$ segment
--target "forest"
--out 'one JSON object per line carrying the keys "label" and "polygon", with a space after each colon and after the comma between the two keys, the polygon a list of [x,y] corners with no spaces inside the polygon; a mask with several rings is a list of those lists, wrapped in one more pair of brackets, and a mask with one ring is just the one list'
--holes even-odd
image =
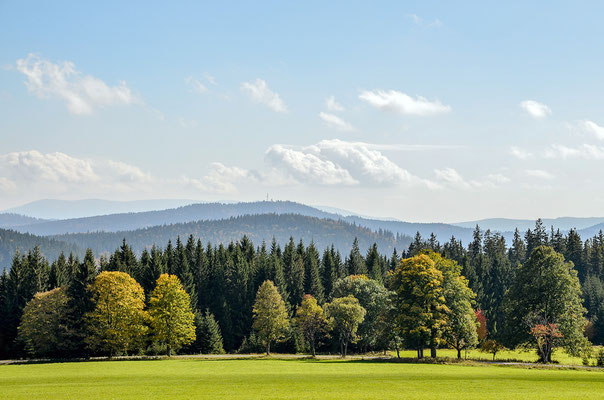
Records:
{"label": "forest", "polygon": [[[475,228],[473,241],[466,246],[453,237],[441,244],[435,235],[423,239],[418,233],[407,249],[383,254],[376,243],[363,248],[354,237],[349,252],[343,254],[333,245],[321,248],[314,243],[291,239],[282,247],[276,240],[254,244],[247,235],[226,245],[207,243],[193,236],[146,249],[138,256],[126,240],[112,254],[96,257],[90,248],[82,259],[74,254],[63,254],[48,262],[37,247],[14,255],[10,269],[0,277],[0,346],[1,357],[85,357],[90,355],[153,354],[175,351],[186,353],[271,351],[287,353],[304,352],[342,353],[374,351],[416,349],[419,358],[426,347],[434,358],[441,347],[462,349],[479,346],[492,349],[524,347],[535,348],[543,362],[551,361],[551,351],[559,345],[577,356],[590,350],[588,344],[604,344],[604,233],[584,240],[572,229],[566,234],[546,228],[539,219],[533,228],[522,234],[518,230],[509,245],[500,234]],[[115,343],[99,332],[94,319],[103,295],[124,287],[128,293],[140,293],[132,300],[141,325],[129,343]],[[186,339],[171,347],[155,318],[141,314],[158,315],[160,282],[170,281],[182,306]],[[55,312],[36,320],[34,310],[50,306]],[[262,320],[263,311],[275,305],[281,311]],[[50,329],[38,347],[40,329]],[[139,325],[130,323],[123,326],[124,331]]]}

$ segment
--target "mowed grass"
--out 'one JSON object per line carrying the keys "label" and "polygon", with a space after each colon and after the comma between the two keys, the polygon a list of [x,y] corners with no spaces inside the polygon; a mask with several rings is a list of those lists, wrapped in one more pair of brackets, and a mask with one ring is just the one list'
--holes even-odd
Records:
{"label": "mowed grass", "polygon": [[[512,361],[529,362],[534,363],[538,361],[538,356],[535,350],[526,351],[514,350],[507,350],[496,353],[495,361]],[[575,365],[580,366],[584,364],[580,357],[574,357],[568,354],[562,349],[556,349],[552,356],[552,361],[561,365]],[[473,360],[492,361],[493,357],[492,354],[482,352],[476,349],[467,350],[467,360]],[[457,351],[453,349],[438,349],[437,357],[457,358]],[[417,354],[415,350],[404,350],[400,352],[400,356],[406,358],[415,358]],[[590,359],[590,365],[595,365],[596,361],[595,357],[601,346],[594,346],[592,352]],[[429,356],[431,350],[425,349],[424,355]],[[391,352],[389,355],[396,358],[396,352]],[[466,352],[462,351],[462,358],[466,357]]]}
{"label": "mowed grass", "polygon": [[71,363],[8,365],[0,366],[0,399],[135,399],[158,398],[183,399],[369,399],[519,399],[602,399],[604,395],[604,372],[591,370],[549,370],[494,366],[411,364],[364,361],[251,359],[243,360],[219,360],[174,359],[170,360],[110,361]]}

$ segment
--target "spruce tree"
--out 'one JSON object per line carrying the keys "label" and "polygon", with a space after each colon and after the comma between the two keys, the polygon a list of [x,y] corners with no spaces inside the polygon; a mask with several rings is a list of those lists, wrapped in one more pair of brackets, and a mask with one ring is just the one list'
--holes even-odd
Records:
{"label": "spruce tree", "polygon": [[198,313],[196,320],[197,328],[196,326],[197,335],[196,350],[202,354],[225,354],[220,327],[216,321],[213,314],[206,310],[204,314]]}
{"label": "spruce tree", "polygon": [[67,326],[66,344],[65,346],[69,353],[75,356],[82,356],[86,354],[86,349],[85,340],[87,331],[84,319],[84,315],[92,309],[91,297],[87,287],[93,283],[96,276],[96,269],[94,257],[91,249],[87,249],[83,262],[78,265],[67,288],[67,293],[68,299],[65,325]]}
{"label": "spruce tree", "polygon": [[368,273],[367,268],[359,247],[358,239],[355,236],[350,254],[347,259],[346,263],[347,269],[348,274],[357,275],[367,275]]}
{"label": "spruce tree", "polygon": [[318,251],[317,251],[313,241],[310,244],[306,250],[305,263],[305,294],[310,294],[316,299],[319,304],[322,304],[324,300],[324,291],[321,279],[319,265],[320,261]]}

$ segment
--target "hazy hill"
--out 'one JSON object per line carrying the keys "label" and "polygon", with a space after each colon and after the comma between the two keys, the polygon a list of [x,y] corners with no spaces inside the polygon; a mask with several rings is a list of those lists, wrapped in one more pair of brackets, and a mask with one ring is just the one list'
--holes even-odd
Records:
{"label": "hazy hill", "polygon": [[433,232],[442,240],[448,240],[452,235],[466,242],[471,239],[472,229],[447,224],[429,223],[411,223],[392,220],[373,219],[356,216],[343,216],[298,203],[286,201],[262,201],[256,202],[227,204],[219,203],[208,203],[194,204],[172,209],[134,213],[117,214],[53,221],[46,221],[13,227],[18,231],[41,235],[59,235],[69,233],[82,233],[102,231],[109,232],[126,231],[167,224],[185,223],[206,220],[216,220],[247,215],[274,214],[292,214],[337,220],[341,220],[375,230],[383,229],[404,235],[413,236],[418,230],[425,238]]}
{"label": "hazy hill", "polygon": [[37,218],[48,219],[60,219],[79,218],[100,215],[134,212],[140,212],[173,208],[197,202],[192,200],[176,199],[125,201],[102,200],[98,199],[70,200],[43,199],[5,210],[2,212],[9,213],[14,213]]}
{"label": "hazy hill", "polygon": [[81,252],[76,245],[67,243],[51,238],[35,236],[30,234],[25,234],[10,230],[0,229],[0,271],[9,268],[13,257],[16,251],[26,252],[36,246],[39,246],[43,255],[52,260],[56,258],[62,251],[66,253],[72,252],[81,255]]}
{"label": "hazy hill", "polygon": [[291,236],[297,241],[301,239],[308,244],[312,239],[320,251],[332,244],[343,253],[348,253],[356,236],[363,253],[376,241],[382,254],[390,254],[395,247],[400,251],[407,248],[411,240],[410,236],[398,236],[398,240],[391,232],[378,232],[340,220],[325,219],[294,214],[264,214],[242,216],[219,220],[212,220],[157,226],[130,231],[69,234],[56,236],[57,240],[75,244],[80,248],[92,248],[96,254],[112,252],[119,246],[123,238],[138,252],[153,245],[165,246],[169,240],[175,241],[179,235],[183,241],[191,234],[205,243],[226,243],[240,239],[246,235],[258,246],[264,239],[269,245],[273,237],[281,244],[285,244]]}
{"label": "hazy hill", "polygon": [[[479,225],[481,229],[489,229],[493,231],[504,232],[513,232],[517,227],[522,233],[529,229],[533,229],[535,225],[535,220],[496,218],[454,223],[451,225],[467,228],[475,228],[476,225]],[[600,217],[589,217],[585,218],[577,217],[560,217],[551,219],[542,219],[545,226],[549,228],[551,226],[562,231],[567,231],[573,228],[580,229],[584,229],[599,224],[604,223],[604,218]]]}
{"label": "hazy hill", "polygon": [[14,213],[0,213],[0,228],[8,229],[13,228],[45,222],[45,220],[31,217]]}

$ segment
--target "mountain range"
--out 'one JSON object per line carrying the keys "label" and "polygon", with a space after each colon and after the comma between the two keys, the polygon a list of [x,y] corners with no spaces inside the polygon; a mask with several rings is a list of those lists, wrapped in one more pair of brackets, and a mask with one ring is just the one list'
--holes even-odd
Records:
{"label": "mountain range", "polygon": [[[426,223],[406,222],[390,218],[377,218],[358,215],[350,211],[328,207],[314,207],[290,201],[267,201],[232,203],[192,203],[187,200],[155,200],[135,202],[124,202],[99,200],[66,201],[56,200],[42,200],[0,213],[0,269],[6,266],[16,249],[26,250],[37,244],[48,257],[53,258],[61,251],[83,253],[83,249],[90,247],[98,254],[112,252],[125,237],[137,252],[154,244],[164,246],[168,240],[184,239],[191,234],[211,243],[227,243],[247,235],[258,245],[263,240],[268,242],[275,238],[281,245],[292,236],[297,240],[314,241],[318,248],[322,249],[333,244],[342,252],[348,251],[355,236],[364,249],[376,241],[382,253],[390,252],[396,247],[399,251],[405,249],[418,231],[425,239],[433,232],[442,243],[453,236],[467,245],[471,240],[475,226],[502,233],[509,243],[516,227],[522,232],[534,227],[535,222],[531,220],[498,218],[452,223]],[[591,237],[604,228],[604,218],[585,218],[564,217],[543,220],[544,224],[564,232],[576,227],[583,238]],[[172,208],[152,209],[173,204]],[[65,219],[65,215],[78,217]]]}

